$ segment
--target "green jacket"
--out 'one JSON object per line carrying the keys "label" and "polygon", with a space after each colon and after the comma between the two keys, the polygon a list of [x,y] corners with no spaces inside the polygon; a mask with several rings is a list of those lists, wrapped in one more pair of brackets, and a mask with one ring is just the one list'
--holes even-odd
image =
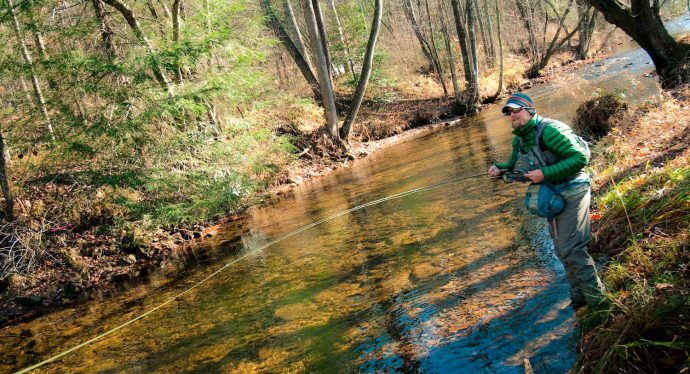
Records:
{"label": "green jacket", "polygon": [[[587,162],[586,151],[579,145],[571,128],[563,123],[557,122],[553,122],[544,128],[542,135],[542,150],[551,152],[558,156],[560,160],[552,165],[546,166],[541,169],[547,182],[553,183],[568,180],[580,172]],[[513,170],[517,160],[518,139],[521,138],[523,142],[523,151],[527,152],[535,145],[536,137],[536,128],[538,121],[543,118],[535,114],[526,125],[519,129],[513,131],[514,137],[512,143],[513,150],[507,163],[497,163],[496,166],[500,169]]]}

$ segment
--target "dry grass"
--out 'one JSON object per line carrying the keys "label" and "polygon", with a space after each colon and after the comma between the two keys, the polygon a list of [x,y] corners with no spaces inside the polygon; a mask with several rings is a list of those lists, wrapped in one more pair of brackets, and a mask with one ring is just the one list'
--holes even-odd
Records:
{"label": "dry grass", "polygon": [[621,96],[611,93],[602,93],[596,93],[594,98],[586,101],[577,109],[573,129],[579,134],[591,141],[596,141],[609,133],[611,129],[609,118],[614,115],[622,112],[627,109],[627,103],[623,102]]}
{"label": "dry grass", "polygon": [[592,313],[581,321],[585,334],[581,346],[582,351],[575,369],[578,373],[655,373],[682,372],[690,369],[690,261],[690,156],[688,149],[690,122],[686,114],[690,107],[689,88],[663,95],[658,105],[646,105],[611,118],[613,131],[602,139],[597,146],[593,163],[596,210],[593,228],[593,252],[612,256],[603,277],[610,291],[611,309]]}

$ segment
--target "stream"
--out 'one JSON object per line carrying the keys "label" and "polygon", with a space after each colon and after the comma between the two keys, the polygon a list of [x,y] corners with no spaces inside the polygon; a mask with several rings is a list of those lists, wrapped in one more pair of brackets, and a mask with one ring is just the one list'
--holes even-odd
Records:
{"label": "stream", "polygon": [[[195,262],[174,278],[159,275],[124,292],[72,308],[65,309],[1,330],[0,372],[14,372],[40,362],[128,322],[174,298],[162,307],[106,336],[38,368],[35,372],[133,373],[286,372],[523,373],[526,359],[537,373],[567,373],[575,361],[577,336],[575,315],[569,305],[568,287],[561,265],[554,256],[545,223],[525,214],[523,203],[525,184],[508,184],[482,176],[425,189],[334,217],[339,213],[379,199],[485,171],[494,162],[508,157],[512,136],[509,122],[495,105],[452,126],[443,126],[411,141],[388,147],[337,171],[305,183],[263,207],[250,208],[247,219],[228,223],[215,238],[206,240]],[[638,49],[621,53],[560,76],[557,81],[527,90],[540,114],[570,123],[577,106],[599,88],[622,90],[632,103],[652,99],[659,91],[655,76],[647,74],[654,68],[645,52]],[[686,16],[676,27],[687,30],[690,23]],[[321,224],[295,232],[327,217],[333,217]]]}

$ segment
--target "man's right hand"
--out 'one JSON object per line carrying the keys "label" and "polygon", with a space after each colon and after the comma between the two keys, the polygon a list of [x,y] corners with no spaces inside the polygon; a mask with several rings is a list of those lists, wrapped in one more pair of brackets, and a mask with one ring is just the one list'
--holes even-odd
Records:
{"label": "man's right hand", "polygon": [[492,165],[488,170],[488,176],[494,178],[492,177],[497,177],[501,175],[501,170],[494,165]]}

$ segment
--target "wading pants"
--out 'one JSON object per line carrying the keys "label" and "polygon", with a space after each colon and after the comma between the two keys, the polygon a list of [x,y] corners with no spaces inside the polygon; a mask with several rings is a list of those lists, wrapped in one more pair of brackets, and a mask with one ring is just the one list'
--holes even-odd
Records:
{"label": "wading pants", "polygon": [[573,304],[581,304],[594,305],[602,300],[604,288],[597,274],[593,260],[586,250],[590,237],[590,216],[589,211],[591,195],[589,183],[582,183],[576,186],[561,192],[567,201],[565,210],[549,222],[550,230],[553,240],[556,254],[564,266],[567,278],[570,284],[570,291]]}

